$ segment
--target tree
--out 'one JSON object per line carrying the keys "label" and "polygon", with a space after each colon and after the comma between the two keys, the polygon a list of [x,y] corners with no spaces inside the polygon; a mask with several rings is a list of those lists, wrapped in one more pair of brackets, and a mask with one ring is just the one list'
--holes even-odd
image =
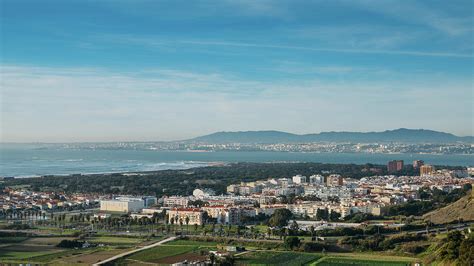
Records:
{"label": "tree", "polygon": [[339,220],[339,219],[341,216],[341,214],[335,211],[331,211],[330,215],[329,216],[329,220],[331,221],[335,221]]}
{"label": "tree", "polygon": [[188,229],[190,220],[189,216],[187,216],[185,218],[186,228],[186,232],[188,235]]}
{"label": "tree", "polygon": [[202,224],[204,228],[204,226],[208,221],[209,217],[209,213],[208,215],[207,211],[204,211],[202,216],[203,224]]}
{"label": "tree", "polygon": [[316,219],[319,220],[326,220],[326,222],[329,218],[329,212],[327,208],[323,209],[318,209],[316,215]]}
{"label": "tree", "polygon": [[290,233],[293,235],[298,235],[299,227],[296,221],[292,220],[294,221],[291,224],[289,230],[290,228]]}
{"label": "tree", "polygon": [[463,234],[459,231],[455,230],[448,233],[447,239],[441,254],[442,257],[449,260],[455,260],[459,257],[460,253],[460,248],[461,244],[463,241]]}
{"label": "tree", "polygon": [[269,225],[273,227],[283,227],[287,225],[288,225],[288,221],[291,219],[292,215],[291,211],[290,211],[287,209],[277,209],[273,214],[269,220]]}
{"label": "tree", "polygon": [[215,253],[211,253],[209,254],[209,258],[212,266],[213,264],[214,266],[214,263],[216,259],[215,255],[213,254]]}
{"label": "tree", "polygon": [[474,233],[471,233],[468,238],[462,241],[460,246],[459,249],[459,256],[458,261],[459,265],[468,265],[474,261]]}
{"label": "tree", "polygon": [[315,235],[314,237],[315,233],[315,228],[312,224],[309,229],[311,234],[311,240],[314,241],[315,239]]}
{"label": "tree", "polygon": [[284,242],[286,248],[292,250],[297,247],[299,247],[300,243],[300,239],[298,237],[294,236],[289,236],[291,237],[287,237]]}

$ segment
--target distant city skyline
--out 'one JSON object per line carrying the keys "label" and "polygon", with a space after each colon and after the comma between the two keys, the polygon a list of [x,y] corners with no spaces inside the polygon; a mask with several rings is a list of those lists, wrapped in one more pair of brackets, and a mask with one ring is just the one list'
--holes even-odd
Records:
{"label": "distant city skyline", "polygon": [[300,134],[328,131],[381,131],[398,128],[429,129],[465,136],[474,136],[474,56],[473,3],[468,1],[145,1],[1,1],[0,96],[0,142],[143,141],[180,140],[222,131],[276,130]]}

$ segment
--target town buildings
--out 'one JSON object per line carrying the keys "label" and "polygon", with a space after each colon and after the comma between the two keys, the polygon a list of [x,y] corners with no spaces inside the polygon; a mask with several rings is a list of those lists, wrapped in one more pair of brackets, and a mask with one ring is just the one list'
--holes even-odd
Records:
{"label": "town buildings", "polygon": [[168,215],[169,223],[189,225],[195,225],[193,224],[202,225],[203,223],[203,211],[199,208],[174,208],[170,210],[169,209]]}
{"label": "town buildings", "polygon": [[338,186],[342,186],[343,184],[343,179],[341,175],[333,174],[332,174],[327,177],[327,185],[331,187]]}
{"label": "town buildings", "polygon": [[389,161],[387,165],[387,171],[390,173],[397,172],[402,170],[404,166],[404,161],[402,160],[392,160],[394,161]]}
{"label": "town buildings", "polygon": [[157,203],[157,198],[150,196],[137,197],[121,196],[116,196],[111,199],[105,200],[100,201],[100,211],[119,212],[127,213],[141,211],[143,208],[151,206]]}
{"label": "town buildings", "polygon": [[307,178],[305,177],[307,176],[297,175],[292,177],[292,181],[293,183],[298,184],[307,183]]}
{"label": "town buildings", "polygon": [[422,165],[420,168],[420,176],[428,176],[433,174],[435,170],[433,166],[429,165]]}
{"label": "town buildings", "polygon": [[34,192],[23,189],[6,188],[0,196],[0,206],[4,212],[32,208],[45,211],[68,208],[95,206],[100,201],[100,216],[112,212],[128,213],[133,217],[152,217],[156,212],[177,224],[203,224],[207,218],[218,224],[235,224],[251,223],[255,219],[271,215],[278,209],[284,208],[289,210],[299,219],[317,219],[318,210],[323,210],[328,213],[338,213],[342,217],[356,213],[369,213],[382,216],[388,207],[413,200],[419,200],[419,188],[437,189],[448,192],[474,182],[468,170],[453,170],[441,169],[436,171],[431,165],[421,165],[419,176],[382,175],[368,176],[357,179],[323,171],[309,176],[297,175],[290,178],[272,178],[250,182],[242,182],[228,185],[226,195],[217,195],[213,190],[206,188],[195,189],[191,195],[164,196],[158,200],[154,197],[146,196],[135,196],[87,195],[79,194],[67,195],[48,192]]}
{"label": "town buildings", "polygon": [[413,163],[413,168],[418,169],[422,166],[424,165],[424,161],[422,160],[414,160]]}

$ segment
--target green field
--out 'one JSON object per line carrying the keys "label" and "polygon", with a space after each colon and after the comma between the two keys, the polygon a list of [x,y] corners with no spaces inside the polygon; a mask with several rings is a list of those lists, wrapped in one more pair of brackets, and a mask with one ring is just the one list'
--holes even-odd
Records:
{"label": "green field", "polygon": [[380,261],[372,260],[358,260],[346,258],[339,258],[327,257],[329,258],[324,258],[310,265],[325,266],[341,266],[345,265],[358,266],[407,266],[411,265],[410,263],[406,262],[388,261],[390,260],[385,261],[381,260]]}
{"label": "green field", "polygon": [[32,251],[28,252],[18,251],[7,249],[3,249],[5,250],[0,250],[0,257],[2,261],[5,260],[9,260],[7,261],[14,260],[19,260],[30,259],[34,257],[50,254],[58,252],[56,251]]}
{"label": "green field", "polygon": [[[379,256],[377,257],[373,255],[362,254],[361,258],[351,253],[344,257],[328,256],[323,257],[323,255],[319,253],[287,252],[261,251],[256,251],[235,257],[239,259],[235,262],[239,265],[303,265],[332,266],[330,265],[339,266],[345,265],[360,266],[403,266],[410,265],[411,258],[406,258],[398,260],[399,258]],[[371,258],[369,259],[361,259],[363,258]]]}
{"label": "green field", "polygon": [[10,245],[5,245],[0,248],[0,261],[7,261],[24,260],[29,259],[34,260],[32,258],[44,255],[47,255],[63,251],[63,250],[48,246],[40,245],[28,245],[28,246],[20,244],[14,244]]}
{"label": "green field", "polygon": [[199,241],[187,240],[176,240],[171,242],[170,242],[163,245],[134,254],[122,260],[119,264],[126,264],[132,262],[144,262],[149,263],[168,264],[173,263],[179,261],[197,259],[202,259],[203,255],[202,256],[201,251],[215,250],[218,243],[214,242]]}
{"label": "green field", "polygon": [[291,252],[283,252],[261,251],[255,251],[239,256],[236,262],[239,265],[295,265],[304,265],[309,263],[315,261],[321,257],[321,255],[313,253]]}
{"label": "green field", "polygon": [[96,237],[91,237],[86,239],[91,243],[99,243],[111,245],[122,245],[126,244],[131,245],[139,243],[144,241],[145,240],[139,238],[123,237],[103,236],[100,236]]}
{"label": "green field", "polygon": [[199,241],[191,240],[176,240],[167,244],[168,245],[182,245],[207,247],[215,247],[220,243],[214,242]]}
{"label": "green field", "polygon": [[13,243],[17,243],[22,242],[28,239],[30,237],[26,237],[20,236],[18,237],[0,237],[0,244]]}
{"label": "green field", "polygon": [[186,253],[191,252],[199,248],[196,246],[185,246],[181,245],[177,246],[172,246],[164,245],[154,248],[150,249],[131,255],[128,259],[136,260],[140,261],[149,262],[155,262],[160,259]]}
{"label": "green field", "polygon": [[[58,243],[65,239],[74,239],[67,237],[32,237],[22,241],[19,243],[4,244],[0,246],[0,264],[5,263],[51,263],[60,259],[101,250],[101,248],[75,249],[66,249],[55,247]],[[19,239],[13,239],[14,240],[21,240]]]}

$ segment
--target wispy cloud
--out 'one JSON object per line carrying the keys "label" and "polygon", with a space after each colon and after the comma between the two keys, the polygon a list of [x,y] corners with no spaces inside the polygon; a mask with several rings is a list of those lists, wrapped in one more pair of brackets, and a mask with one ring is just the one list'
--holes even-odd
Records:
{"label": "wispy cloud", "polygon": [[[330,82],[313,78],[298,81],[284,80],[263,82],[215,72],[209,73],[190,72],[171,69],[146,69],[130,72],[93,68],[49,68],[30,66],[3,65],[0,69],[2,76],[1,137],[3,141],[153,140],[180,139],[221,130],[276,129],[302,133],[326,130],[343,130],[349,127],[355,130],[381,130],[394,127],[390,124],[393,119],[400,122],[397,126],[430,128],[443,130],[456,128],[459,134],[468,134],[469,128],[458,125],[466,125],[472,115],[469,111],[469,84],[435,79],[431,83],[401,80],[396,82],[348,80]],[[424,117],[423,121],[411,120],[399,121],[399,117],[408,117],[414,113]],[[353,71],[335,66],[318,69],[324,71]],[[363,118],[370,123],[359,123],[357,118]],[[439,119],[446,121],[440,128]]]}
{"label": "wispy cloud", "polygon": [[[107,37],[108,40],[118,42],[153,47],[161,49],[177,49],[177,45],[183,46],[219,47],[252,48],[261,49],[275,49],[294,50],[316,52],[343,53],[358,54],[396,55],[401,56],[432,57],[470,58],[474,58],[474,53],[462,53],[439,51],[423,51],[397,50],[369,48],[369,45],[364,44],[364,48],[330,48],[314,46],[306,46],[262,43],[245,42],[231,41],[201,40],[167,40],[163,38],[125,35],[113,35]],[[386,43],[382,46],[387,46],[389,41],[391,44],[393,40],[380,40],[379,38],[377,44],[373,43],[370,45],[381,46],[381,41]]]}
{"label": "wispy cloud", "polygon": [[436,9],[432,7],[434,3],[428,4],[418,1],[401,1],[391,0],[387,1],[369,0],[364,0],[360,1],[349,1],[350,5],[355,5],[367,10],[404,21],[426,26],[449,35],[454,36],[465,34],[472,34],[473,30],[473,21],[472,12],[467,12],[468,15],[460,17],[458,12],[455,14],[449,14],[449,9],[462,10],[472,10],[474,7],[472,1],[442,1],[448,8],[441,9],[439,8]]}
{"label": "wispy cloud", "polygon": [[180,41],[179,43],[200,45],[219,46],[249,47],[260,48],[282,49],[301,50],[320,52],[350,53],[375,54],[397,55],[416,56],[443,57],[473,58],[474,58],[474,54],[468,54],[445,52],[412,51],[394,50],[383,50],[347,49],[325,48],[320,48],[304,46],[280,45],[263,44],[253,43],[232,42],[218,41]]}

